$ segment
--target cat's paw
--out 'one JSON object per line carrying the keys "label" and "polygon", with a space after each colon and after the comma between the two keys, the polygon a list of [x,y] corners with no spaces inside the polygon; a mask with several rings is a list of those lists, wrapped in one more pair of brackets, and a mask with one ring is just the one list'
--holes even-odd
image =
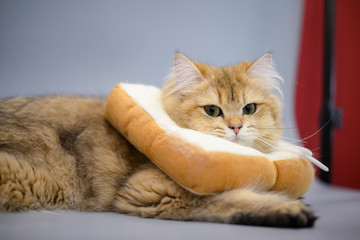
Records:
{"label": "cat's paw", "polygon": [[307,208],[305,204],[300,201],[291,201],[289,202],[285,202],[279,205],[276,205],[268,209],[264,210],[260,212],[252,213],[237,213],[232,216],[229,223],[236,224],[254,225],[261,226],[281,227],[296,228],[312,227],[314,224],[317,218],[310,209]]}

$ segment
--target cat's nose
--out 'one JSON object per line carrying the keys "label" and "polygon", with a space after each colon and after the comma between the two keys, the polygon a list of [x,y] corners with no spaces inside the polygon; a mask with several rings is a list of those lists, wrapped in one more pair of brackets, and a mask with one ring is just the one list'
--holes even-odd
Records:
{"label": "cat's nose", "polygon": [[242,125],[240,124],[233,124],[228,127],[233,130],[236,135],[237,135],[242,127]]}

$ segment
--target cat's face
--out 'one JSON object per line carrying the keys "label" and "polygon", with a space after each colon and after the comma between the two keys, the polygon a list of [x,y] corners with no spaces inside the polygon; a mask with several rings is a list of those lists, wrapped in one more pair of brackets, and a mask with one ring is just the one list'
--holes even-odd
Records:
{"label": "cat's face", "polygon": [[164,89],[163,102],[165,109],[169,115],[179,126],[192,129],[226,139],[245,146],[249,146],[257,149],[263,152],[269,152],[274,144],[280,138],[282,126],[281,121],[281,105],[279,99],[272,91],[277,87],[272,83],[268,82],[264,84],[264,81],[273,81],[263,74],[267,74],[263,67],[269,67],[269,74],[277,73],[267,65],[271,59],[271,55],[265,55],[254,63],[244,62],[237,65],[224,67],[218,67],[197,63],[193,63],[178,52],[175,56],[174,73]]}

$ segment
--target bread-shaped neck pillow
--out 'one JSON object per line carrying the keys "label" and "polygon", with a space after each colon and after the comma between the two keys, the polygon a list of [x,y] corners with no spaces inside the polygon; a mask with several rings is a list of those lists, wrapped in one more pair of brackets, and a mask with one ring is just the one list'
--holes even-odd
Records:
{"label": "bread-shaped neck pillow", "polygon": [[199,194],[208,194],[220,192],[236,188],[248,187],[261,191],[278,191],[292,198],[300,197],[310,188],[314,177],[314,169],[309,159],[325,170],[328,169],[311,157],[311,151],[283,142],[279,143],[279,150],[269,154],[265,154],[254,149],[236,144],[227,140],[192,130],[179,127],[167,114],[164,110],[161,101],[161,90],[153,86],[120,83],[112,90],[107,100],[106,117],[110,123],[140,151],[144,154],[165,173],[177,183],[192,192]]}

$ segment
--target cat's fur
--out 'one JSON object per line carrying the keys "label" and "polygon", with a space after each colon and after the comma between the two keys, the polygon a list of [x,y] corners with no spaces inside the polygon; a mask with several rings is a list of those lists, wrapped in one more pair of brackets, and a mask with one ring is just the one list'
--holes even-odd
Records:
{"label": "cat's fur", "polygon": [[[170,179],[111,126],[104,117],[105,100],[96,98],[51,96],[51,97],[5,99],[0,102],[0,211],[13,211],[47,209],[66,209],[88,211],[112,211],[132,215],[165,219],[209,221],[228,223],[291,227],[306,227],[314,225],[315,217],[301,200],[290,200],[283,196],[273,193],[258,193],[249,189],[238,189],[214,195],[199,196],[184,189]],[[181,55],[176,53],[174,72],[164,90],[164,105],[169,114],[179,125],[224,137],[225,130],[229,134],[234,131],[233,124],[240,124],[244,127],[238,129],[240,133],[251,120],[259,126],[258,131],[269,144],[255,140],[250,141],[236,139],[233,135],[231,140],[254,146],[266,152],[271,151],[271,146],[275,144],[280,134],[280,104],[277,97],[271,92],[276,87],[260,82],[266,79],[255,73],[250,63],[245,62],[235,66],[221,68],[191,62]],[[258,115],[244,117],[238,110],[251,100],[259,103]],[[215,119],[204,114],[203,105],[215,104],[223,107],[224,115]],[[190,84],[185,79],[191,79]]]}
{"label": "cat's fur", "polygon": [[[281,104],[277,96],[273,93],[277,88],[276,82],[272,82],[274,77],[281,78],[273,68],[272,59],[271,54],[266,54],[257,61],[252,64],[246,61],[236,65],[223,67],[218,67],[196,62],[193,63],[180,53],[176,53],[175,58],[174,69],[169,81],[165,88],[163,98],[164,108],[172,119],[181,127],[188,128],[230,140],[239,144],[252,147],[266,153],[270,152],[279,140],[282,132],[281,113]],[[204,105],[214,105],[218,106],[222,109],[223,115],[219,117],[211,117],[204,112]],[[242,114],[242,110],[246,105],[252,103],[257,103],[257,110],[255,114],[247,115]],[[232,126],[236,126],[241,127],[236,135]],[[258,78],[259,72],[263,75]]]}

